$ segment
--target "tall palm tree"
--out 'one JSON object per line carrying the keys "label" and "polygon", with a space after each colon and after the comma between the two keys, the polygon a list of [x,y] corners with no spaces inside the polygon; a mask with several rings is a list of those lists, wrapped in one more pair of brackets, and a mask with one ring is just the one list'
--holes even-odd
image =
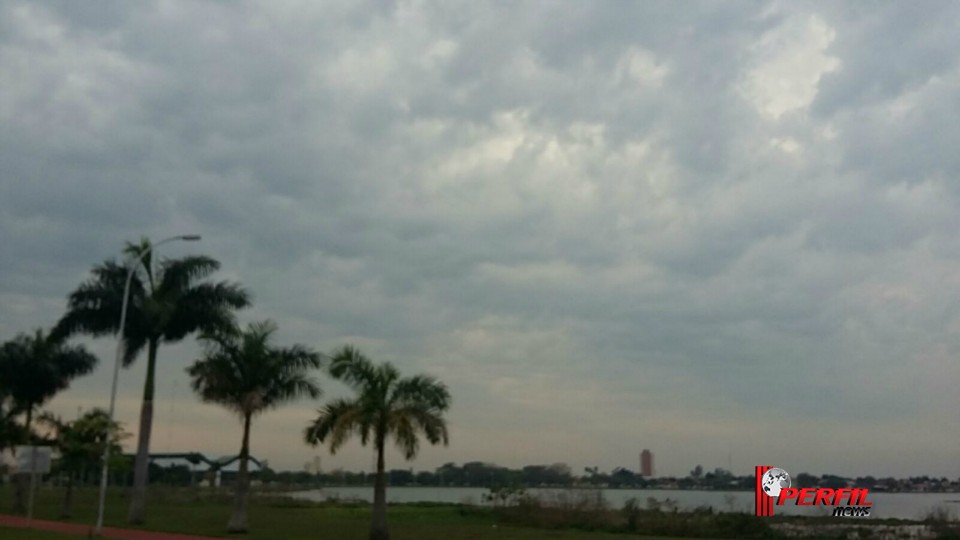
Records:
{"label": "tall palm tree", "polygon": [[[128,519],[131,523],[143,523],[144,516],[150,440],[152,427],[157,351],[161,343],[176,343],[195,331],[212,332],[234,325],[233,310],[249,306],[249,296],[239,285],[227,282],[201,282],[220,268],[219,262],[206,256],[188,256],[183,258],[163,260],[154,272],[149,240],[143,239],[140,244],[127,244],[125,251],[132,259],[140,261],[132,279],[124,335],[124,365],[129,366],[143,349],[147,349],[147,366],[140,417],[137,452],[134,468],[134,485]],[[99,336],[117,333],[128,267],[109,260],[92,268],[92,277],[68,296],[68,308],[55,330],[59,336],[81,333]]]}
{"label": "tall palm tree", "polygon": [[377,457],[372,523],[370,533],[370,540],[389,540],[386,512],[384,448],[390,435],[408,460],[413,459],[419,450],[418,432],[422,433],[431,444],[449,443],[446,423],[442,415],[449,407],[450,396],[446,386],[432,377],[424,375],[402,378],[396,368],[387,362],[376,366],[356,349],[348,346],[335,353],[329,367],[330,375],[351,387],[357,394],[351,399],[339,399],[329,402],[304,432],[307,444],[316,445],[327,442],[331,453],[335,453],[352,434],[358,434],[364,447],[372,438]]}
{"label": "tall palm tree", "polygon": [[251,323],[245,332],[237,328],[201,336],[207,348],[204,357],[198,360],[187,370],[192,380],[192,387],[204,401],[222,405],[239,416],[244,425],[239,460],[239,468],[232,514],[227,525],[228,532],[247,532],[247,503],[249,486],[248,463],[250,452],[250,430],[252,417],[256,415],[304,396],[316,398],[321,394],[318,384],[310,375],[311,370],[319,368],[321,364],[320,355],[300,345],[283,348],[272,346],[271,339],[277,328],[272,321]]}
{"label": "tall palm tree", "polygon": [[[17,433],[21,439],[16,443],[29,444],[31,438],[33,413],[40,406],[59,392],[67,388],[74,378],[90,373],[99,359],[80,346],[71,346],[39,329],[33,335],[21,334],[0,346],[0,383],[3,387],[0,394],[6,394],[10,409],[3,431]],[[21,513],[25,511],[23,497],[25,475],[18,475],[15,503],[15,509]],[[18,429],[10,425],[11,414],[23,414],[25,418],[22,426]]]}

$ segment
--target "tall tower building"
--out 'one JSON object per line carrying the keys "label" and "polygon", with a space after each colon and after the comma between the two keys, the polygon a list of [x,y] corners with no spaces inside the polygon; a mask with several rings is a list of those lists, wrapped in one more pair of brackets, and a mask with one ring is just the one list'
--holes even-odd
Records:
{"label": "tall tower building", "polygon": [[653,455],[651,451],[645,448],[640,454],[640,472],[641,476],[646,477],[652,477],[654,469],[653,466]]}

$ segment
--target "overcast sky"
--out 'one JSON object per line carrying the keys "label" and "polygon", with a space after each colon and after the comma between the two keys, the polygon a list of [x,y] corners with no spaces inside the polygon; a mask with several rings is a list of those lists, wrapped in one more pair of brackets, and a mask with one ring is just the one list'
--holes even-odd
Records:
{"label": "overcast sky", "polygon": [[[279,344],[303,343],[324,351],[349,343],[407,373],[428,372],[448,383],[453,397],[450,447],[428,448],[409,466],[394,452],[387,466],[430,470],[445,462],[486,461],[507,465],[566,462],[578,473],[586,466],[638,468],[638,451],[652,449],[658,474],[685,474],[698,463],[747,475],[755,464],[842,475],[960,475],[960,37],[960,4],[952,2],[799,3],[795,2],[346,2],[1,2],[0,7],[0,339],[57,322],[69,293],[97,262],[118,256],[125,240],[189,233],[203,234],[202,243],[163,245],[161,256],[206,253],[222,262],[221,278],[242,282],[255,298],[241,320],[276,319]],[[199,353],[195,341],[161,348],[153,451],[197,450],[216,456],[238,451],[241,425],[228,412],[193,398],[184,369]],[[254,423],[252,453],[279,468],[296,468],[320,453],[323,468],[371,469],[371,452],[354,444],[332,457],[301,443],[301,432],[319,404],[303,402],[265,415]],[[114,339],[82,340],[101,356],[101,368],[55,399],[48,408],[72,418],[79,408],[106,407]],[[135,433],[145,367],[143,360],[122,373],[118,417]],[[340,384],[323,380],[328,397],[345,393]]]}

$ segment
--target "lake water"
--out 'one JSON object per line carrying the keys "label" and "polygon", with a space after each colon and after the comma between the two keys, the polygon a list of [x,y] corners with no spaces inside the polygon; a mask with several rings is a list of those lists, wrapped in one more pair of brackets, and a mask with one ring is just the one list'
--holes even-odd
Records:
{"label": "lake water", "polygon": [[[527,490],[548,500],[554,500],[559,497],[584,495],[599,491],[610,508],[620,508],[629,498],[637,498],[643,508],[650,497],[662,501],[668,498],[676,502],[680,510],[688,510],[701,506],[710,506],[719,511],[731,511],[754,512],[754,492],[738,491],[650,490],[636,489],[570,490],[545,488]],[[885,493],[871,492],[867,499],[873,503],[871,517],[886,518],[921,519],[929,512],[937,508],[946,508],[955,518],[960,517],[960,493]],[[389,503],[433,502],[481,504],[488,489],[469,487],[387,487],[387,498]],[[330,487],[317,490],[294,492],[289,495],[303,500],[322,501],[330,499],[373,501],[373,487]],[[775,514],[802,515],[828,515],[833,507],[823,507],[785,505],[775,507]]]}

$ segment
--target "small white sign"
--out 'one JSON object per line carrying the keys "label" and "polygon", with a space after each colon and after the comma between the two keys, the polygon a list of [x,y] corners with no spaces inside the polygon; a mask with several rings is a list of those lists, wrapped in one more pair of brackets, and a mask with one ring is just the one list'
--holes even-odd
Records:
{"label": "small white sign", "polygon": [[46,474],[50,472],[51,462],[51,447],[47,446],[16,446],[16,471],[22,473],[27,473]]}

